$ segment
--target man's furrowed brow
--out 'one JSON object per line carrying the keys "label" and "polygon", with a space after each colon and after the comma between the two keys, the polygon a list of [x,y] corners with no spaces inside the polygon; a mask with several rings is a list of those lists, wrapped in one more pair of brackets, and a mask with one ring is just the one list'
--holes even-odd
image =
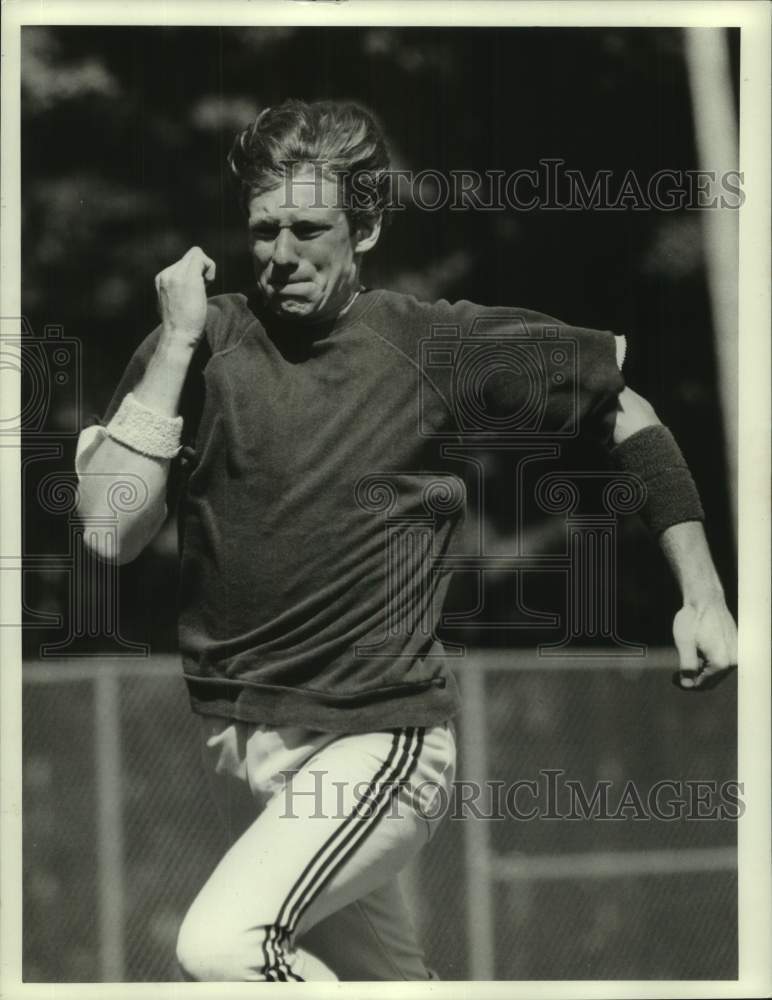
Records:
{"label": "man's furrowed brow", "polygon": [[280,217],[272,212],[258,212],[250,216],[249,221],[250,228],[259,227],[310,226],[328,228],[334,227],[335,219],[330,217],[328,211],[317,209],[306,210],[296,209]]}

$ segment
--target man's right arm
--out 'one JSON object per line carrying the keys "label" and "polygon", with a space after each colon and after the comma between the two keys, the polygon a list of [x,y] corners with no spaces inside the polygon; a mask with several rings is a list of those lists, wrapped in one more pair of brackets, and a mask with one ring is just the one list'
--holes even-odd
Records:
{"label": "man's right arm", "polygon": [[[109,424],[97,444],[89,448],[86,463],[80,467],[78,513],[84,523],[84,541],[88,548],[101,558],[120,563],[132,561],[157,534],[166,515],[165,499],[171,459],[151,456],[111,438]],[[170,420],[177,417],[183,387],[191,360],[205,330],[207,302],[205,281],[214,279],[216,264],[195,246],[181,259],[155,277],[162,322],[159,339],[142,378],[131,390],[135,400],[158,417]],[[109,501],[110,493],[123,482],[134,483],[138,480],[144,485],[145,500],[136,510],[117,513]],[[114,546],[117,526],[117,552]]]}

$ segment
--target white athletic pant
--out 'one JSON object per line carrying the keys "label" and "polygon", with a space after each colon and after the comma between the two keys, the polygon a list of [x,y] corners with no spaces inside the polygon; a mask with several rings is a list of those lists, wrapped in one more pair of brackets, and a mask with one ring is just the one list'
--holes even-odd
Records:
{"label": "white athletic pant", "polygon": [[204,981],[419,980],[429,977],[397,880],[398,873],[433,835],[449,800],[455,765],[455,742],[452,724],[344,736],[296,727],[275,728],[204,717],[202,731],[205,764],[217,802],[230,834],[231,846],[198,895],[184,919],[178,938],[178,959],[186,977]]}

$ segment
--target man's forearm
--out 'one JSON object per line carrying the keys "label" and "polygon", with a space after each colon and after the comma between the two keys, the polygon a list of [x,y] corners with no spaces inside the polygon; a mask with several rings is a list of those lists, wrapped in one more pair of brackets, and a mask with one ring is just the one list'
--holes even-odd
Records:
{"label": "man's forearm", "polygon": [[[113,428],[113,436],[106,436],[89,456],[88,467],[81,478],[78,511],[85,523],[85,541],[99,556],[120,562],[130,561],[148,544],[162,524],[165,513],[165,496],[170,462],[166,455],[173,454],[178,431],[172,420],[177,416],[186,375],[197,346],[205,332],[207,312],[206,282],[215,279],[216,265],[199,247],[192,247],[183,257],[156,276],[156,287],[162,322],[162,331],[158,344],[141,380],[132,390],[134,406],[125,423]],[[109,502],[110,491],[130,476],[135,477],[148,493],[146,499],[133,512],[117,512]],[[118,552],[111,551],[116,512],[117,516]],[[109,529],[104,528],[104,517],[112,519]],[[114,440],[116,434],[125,444]]]}
{"label": "man's forearm", "polygon": [[660,545],[680,588],[684,604],[698,609],[716,601],[724,602],[724,592],[711,556],[702,523],[695,521],[690,521],[674,525],[666,529],[659,537]]}
{"label": "man's forearm", "polygon": [[164,416],[173,417],[178,414],[180,398],[185,380],[195,349],[193,345],[180,346],[163,333],[140,383],[133,390],[134,396],[147,407]]}
{"label": "man's forearm", "polygon": [[[724,599],[724,593],[710,553],[702,522],[695,519],[671,524],[658,532],[658,541],[680,587],[684,604],[697,608]],[[647,428],[661,426],[654,411],[645,399],[626,389],[620,401],[613,441],[618,446]],[[683,469],[674,469],[669,476],[658,475],[649,486],[650,490],[670,494],[682,485]],[[660,502],[655,505],[657,515],[661,517],[668,502]],[[693,506],[699,508],[699,500],[695,490]],[[688,504],[688,496],[682,503]]]}
{"label": "man's forearm", "polygon": [[653,409],[642,397],[627,389],[619,397],[611,455],[617,467],[637,475],[646,487],[646,502],[641,513],[645,522],[657,536],[661,547],[681,589],[683,605],[673,620],[673,634],[679,657],[678,685],[687,690],[707,690],[721,680],[737,662],[737,633],[734,621],[726,606],[723,590],[710,553],[702,524],[703,512],[698,493],[684,458],[670,432],[661,425]]}
{"label": "man's forearm", "polygon": [[[123,563],[133,560],[157,533],[165,517],[165,497],[170,465],[170,460],[145,456],[106,435],[94,449],[80,478],[78,512],[84,523],[84,539],[88,547],[101,557]],[[163,335],[142,379],[133,389],[133,396],[144,406],[164,417],[177,416],[183,386],[194,349],[167,342]],[[110,493],[122,482],[135,486],[139,483],[142,500],[136,511],[118,513],[109,501]],[[113,550],[117,528],[117,552]]]}

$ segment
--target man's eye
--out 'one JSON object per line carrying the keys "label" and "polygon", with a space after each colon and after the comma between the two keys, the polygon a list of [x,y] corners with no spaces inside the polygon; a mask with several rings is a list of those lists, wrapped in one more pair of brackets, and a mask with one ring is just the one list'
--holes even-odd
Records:
{"label": "man's eye", "polygon": [[303,226],[295,228],[293,231],[297,238],[302,239],[310,239],[320,235],[325,231],[325,227],[309,225],[311,226]]}
{"label": "man's eye", "polygon": [[252,235],[254,239],[262,241],[269,241],[275,239],[277,234],[276,230],[270,229],[266,227],[256,227],[252,229]]}

